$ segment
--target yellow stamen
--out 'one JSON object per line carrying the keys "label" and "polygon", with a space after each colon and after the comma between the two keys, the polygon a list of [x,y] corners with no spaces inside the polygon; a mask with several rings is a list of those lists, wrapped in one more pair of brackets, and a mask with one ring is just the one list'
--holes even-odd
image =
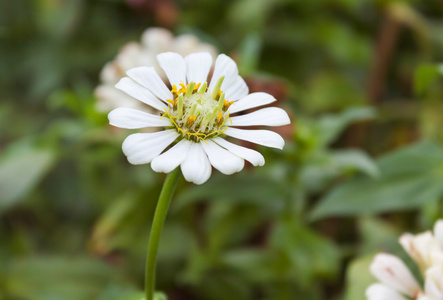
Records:
{"label": "yellow stamen", "polygon": [[176,85],[173,85],[171,91],[171,93],[175,96],[178,94],[177,87]]}
{"label": "yellow stamen", "polygon": [[234,103],[234,101],[230,101],[224,100],[223,105],[223,111],[227,111],[230,106]]}
{"label": "yellow stamen", "polygon": [[225,119],[223,119],[223,115],[220,111],[217,116],[216,123],[218,125],[222,124],[223,120]]}
{"label": "yellow stamen", "polygon": [[217,94],[216,99],[218,100],[223,92],[224,91],[219,90]]}
{"label": "yellow stamen", "polygon": [[198,116],[192,116],[188,118],[186,122],[186,126],[188,127],[191,127],[194,123],[197,117]]}
{"label": "yellow stamen", "polygon": [[174,106],[176,102],[173,100],[169,99],[165,100],[174,107]]}
{"label": "yellow stamen", "polygon": [[193,91],[193,93],[196,93],[201,85],[201,83],[199,83],[195,85]]}
{"label": "yellow stamen", "polygon": [[183,94],[187,92],[187,87],[182,83],[178,84],[182,87],[181,88],[178,92],[179,93],[183,93]]}

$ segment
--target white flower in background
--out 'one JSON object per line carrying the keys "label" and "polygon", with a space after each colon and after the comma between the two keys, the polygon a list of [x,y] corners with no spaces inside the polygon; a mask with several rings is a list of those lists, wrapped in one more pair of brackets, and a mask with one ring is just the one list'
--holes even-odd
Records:
{"label": "white flower in background", "polygon": [[407,233],[401,236],[399,240],[400,243],[403,247],[414,260],[418,265],[423,272],[427,270],[430,267],[438,264],[443,265],[443,249],[440,245],[439,241],[433,234],[429,231],[418,235],[414,235]]}
{"label": "white flower in background", "polygon": [[400,237],[399,241],[405,250],[420,268],[425,284],[424,289],[419,285],[409,269],[398,257],[388,254],[378,254],[371,265],[370,270],[374,277],[381,282],[371,285],[366,291],[367,300],[443,300],[443,219],[436,222],[433,233],[429,231],[417,235],[405,234]]}
{"label": "white flower in background", "polygon": [[426,271],[425,286],[425,293],[428,298],[434,300],[439,300],[443,299],[443,265],[439,265],[430,268]]}
{"label": "white flower in background", "polygon": [[366,291],[366,296],[368,300],[408,300],[408,299],[395,290],[388,286],[380,283],[375,283],[370,286]]}
{"label": "white flower in background", "polygon": [[379,299],[384,297],[378,297],[381,295],[386,294],[385,298],[388,299],[387,295],[391,296],[395,295],[394,299],[406,299],[402,295],[413,297],[422,290],[419,285],[405,264],[396,256],[388,254],[377,254],[370,267],[370,270],[374,277],[380,281],[382,285],[379,284],[374,287],[370,287],[367,292],[368,299]]}
{"label": "white flower in background", "polygon": [[149,28],[142,34],[141,43],[132,42],[124,46],[114,60],[106,64],[100,75],[101,83],[95,90],[95,95],[98,100],[96,106],[99,111],[108,113],[110,111],[118,107],[127,107],[140,109],[148,112],[152,112],[150,108],[115,88],[114,86],[121,78],[125,76],[126,71],[134,67],[147,66],[153,66],[164,82],[167,82],[167,77],[158,64],[156,59],[156,55],[163,52],[170,51],[176,52],[184,56],[194,52],[208,52],[215,58],[217,54],[216,49],[211,45],[200,42],[197,37],[189,34],[174,37],[169,30],[161,28]]}
{"label": "white flower in background", "polygon": [[213,62],[212,56],[206,52],[190,54],[184,58],[176,53],[168,52],[157,55],[159,64],[168,77],[172,89],[170,90],[164,83],[153,67],[136,67],[127,72],[128,77],[122,78],[115,87],[157,110],[159,114],[152,114],[129,108],[117,108],[109,114],[110,124],[121,128],[138,129],[149,127],[162,127],[166,130],[150,133],[136,133],[127,137],[123,144],[122,149],[131,164],[143,164],[150,163],[154,171],[168,173],[180,166],[186,180],[198,184],[204,183],[211,175],[211,165],[224,174],[231,174],[242,170],[245,159],[255,166],[264,165],[264,157],[256,151],[229,142],[222,137],[228,136],[270,147],[282,149],[284,145],[284,139],[275,132],[264,130],[245,130],[234,127],[263,125],[268,126],[279,126],[291,123],[287,114],[283,109],[274,107],[264,108],[248,114],[231,116],[245,110],[269,104],[277,100],[272,96],[265,93],[248,94],[248,87],[238,72],[235,62],[224,54],[219,55],[215,63],[213,75],[209,82],[207,78]]}

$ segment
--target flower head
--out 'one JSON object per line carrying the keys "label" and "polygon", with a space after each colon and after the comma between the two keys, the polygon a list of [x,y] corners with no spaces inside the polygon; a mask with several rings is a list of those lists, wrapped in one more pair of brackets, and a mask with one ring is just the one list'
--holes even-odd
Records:
{"label": "flower head", "polygon": [[438,300],[443,299],[443,220],[438,220],[435,225],[433,233],[429,231],[417,235],[405,234],[400,237],[399,241],[405,250],[420,268],[425,283],[424,288],[421,287],[405,264],[398,257],[388,254],[378,254],[371,265],[370,272],[382,283],[376,283],[370,286],[366,291],[367,300],[382,300],[387,299],[398,300],[406,299],[427,300]]}
{"label": "flower head", "polygon": [[153,133],[136,133],[127,137],[123,144],[123,151],[131,164],[141,164],[150,163],[153,171],[169,173],[179,165],[186,180],[199,184],[204,183],[211,175],[211,165],[224,174],[231,174],[239,171],[243,168],[245,159],[255,166],[264,165],[264,157],[256,151],[229,142],[224,137],[229,136],[265,146],[282,149],[285,141],[276,133],[266,130],[245,130],[234,127],[263,125],[268,126],[279,126],[291,123],[287,114],[283,109],[274,107],[264,108],[248,114],[234,115],[240,112],[274,102],[276,98],[266,93],[248,94],[248,86],[238,74],[238,70],[234,61],[222,53],[216,60],[212,79],[208,82],[208,75],[212,65],[212,56],[205,52],[191,54],[185,57],[173,52],[168,52],[157,55],[159,64],[170,81],[170,89],[165,85],[153,67],[136,67],[127,72],[128,77],[123,78],[115,85],[120,90],[157,110],[159,114],[152,114],[129,108],[117,108],[109,114],[110,124],[122,128],[136,129],[148,127],[162,127],[166,130]]}

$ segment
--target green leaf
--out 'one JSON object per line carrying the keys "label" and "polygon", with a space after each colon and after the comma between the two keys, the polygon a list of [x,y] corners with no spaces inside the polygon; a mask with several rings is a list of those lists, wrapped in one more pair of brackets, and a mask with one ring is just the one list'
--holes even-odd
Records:
{"label": "green leaf", "polygon": [[414,88],[416,95],[423,95],[426,91],[435,80],[443,74],[443,64],[438,65],[434,64],[423,64],[417,68],[415,73]]}
{"label": "green leaf", "polygon": [[378,168],[373,160],[365,152],[358,150],[351,149],[347,150],[343,150],[323,153],[319,154],[302,169],[301,174],[302,185],[310,191],[315,192],[320,191],[330,184],[340,176],[347,175],[354,172],[362,172],[362,173],[372,177],[376,177],[380,174]]}
{"label": "green leaf", "polygon": [[384,156],[377,160],[377,166],[380,171],[380,176],[376,179],[360,176],[349,180],[338,186],[325,196],[314,209],[310,217],[314,220],[329,216],[355,215],[418,208],[429,202],[438,201],[443,195],[443,149],[437,145],[430,142],[422,142],[399,150]]}
{"label": "green leaf", "polygon": [[367,107],[353,107],[349,108],[338,114],[330,114],[326,115],[319,119],[315,126],[319,135],[322,144],[327,145],[331,143],[336,140],[346,127],[355,122],[369,120],[375,117],[375,112],[373,108]]}
{"label": "green leaf", "polygon": [[52,166],[55,159],[55,155],[51,150],[42,148],[36,148],[30,145],[18,143],[19,145],[14,144],[9,147],[6,154],[0,160],[0,211],[4,210],[22,200],[26,197],[29,192],[33,189]]}

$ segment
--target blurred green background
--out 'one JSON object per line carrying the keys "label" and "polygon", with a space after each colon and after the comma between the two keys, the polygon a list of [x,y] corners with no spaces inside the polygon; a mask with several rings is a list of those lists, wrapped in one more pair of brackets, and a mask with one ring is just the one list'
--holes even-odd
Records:
{"label": "blurred green background", "polygon": [[430,228],[436,219],[443,217],[443,80],[443,2],[438,0],[417,1],[347,0],[210,0],[2,0],[0,7],[0,300],[141,299],[146,246],[151,220],[164,175],[152,172],[149,166],[130,166],[121,150],[121,143],[129,132],[115,130],[108,125],[105,113],[97,111],[94,93],[102,67],[114,58],[126,43],[139,40],[143,31],[150,27],[169,28],[175,35],[192,34],[234,58],[252,90],[272,93],[292,117],[292,126],[280,130],[288,143],[283,151],[260,148],[266,159],[265,167],[247,169],[237,175],[225,176],[215,172],[206,184],[198,187],[181,180],[162,237],[158,268],[158,288],[166,293],[169,300],[239,300],[256,299],[279,300],[364,300],[364,290],[373,280],[366,269],[375,252],[384,250],[407,257],[397,244],[397,238],[404,231],[417,232]]}

